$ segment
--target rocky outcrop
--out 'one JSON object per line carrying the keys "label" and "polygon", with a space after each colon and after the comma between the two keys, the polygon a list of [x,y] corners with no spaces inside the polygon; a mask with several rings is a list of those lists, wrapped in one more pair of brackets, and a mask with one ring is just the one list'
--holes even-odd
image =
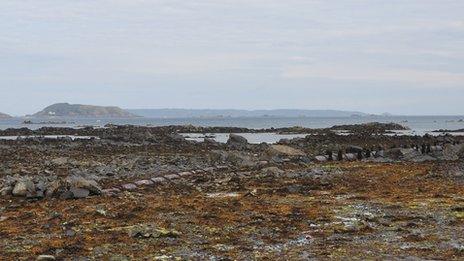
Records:
{"label": "rocky outcrop", "polygon": [[397,130],[406,130],[410,129],[402,125],[395,123],[385,123],[373,122],[371,123],[360,124],[350,125],[342,125],[334,126],[329,129],[334,130],[344,130],[349,131],[353,133],[384,133],[388,131]]}

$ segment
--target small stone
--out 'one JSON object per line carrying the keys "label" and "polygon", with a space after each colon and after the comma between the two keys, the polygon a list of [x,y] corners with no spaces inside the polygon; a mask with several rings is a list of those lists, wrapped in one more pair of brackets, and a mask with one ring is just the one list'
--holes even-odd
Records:
{"label": "small stone", "polygon": [[52,164],[55,165],[64,165],[68,163],[69,161],[70,160],[66,157],[59,157],[61,158],[56,158],[52,160],[51,161]]}
{"label": "small stone", "polygon": [[117,188],[112,188],[108,189],[104,189],[102,190],[102,194],[106,196],[114,196],[119,193],[121,192],[121,190]]}
{"label": "small stone", "polygon": [[204,169],[204,172],[214,172],[215,168],[213,167],[208,167]]}
{"label": "small stone", "polygon": [[283,174],[285,172],[280,169],[276,167],[267,167],[269,168],[265,168],[261,170],[261,173],[267,176],[279,176]]}
{"label": "small stone", "polygon": [[218,165],[220,166],[216,166],[216,170],[225,170],[229,169],[229,167],[224,165]]}
{"label": "small stone", "polygon": [[140,180],[135,182],[134,183],[138,186],[149,186],[154,185],[154,182],[150,180]]}
{"label": "small stone", "polygon": [[69,237],[73,237],[77,234],[76,233],[74,230],[70,229],[69,229],[65,231],[65,236]]}
{"label": "small stone", "polygon": [[136,190],[137,188],[138,187],[134,184],[130,183],[126,184],[125,184],[121,186],[124,190],[133,191],[131,190]]}
{"label": "small stone", "polygon": [[155,178],[151,178],[151,181],[155,183],[156,184],[163,183],[167,180],[165,178],[161,177],[153,177]]}
{"label": "small stone", "polygon": [[177,174],[181,177],[185,177],[193,175],[191,172],[181,172]]}
{"label": "small stone", "polygon": [[38,261],[45,261],[56,260],[56,258],[54,256],[50,255],[40,255],[35,259]]}
{"label": "small stone", "polygon": [[324,156],[320,155],[321,156],[317,156],[315,157],[316,161],[321,162],[326,162],[327,160],[328,159]]}
{"label": "small stone", "polygon": [[164,176],[166,179],[170,180],[174,180],[180,178],[177,174],[172,174]]}
{"label": "small stone", "polygon": [[264,166],[268,164],[268,161],[259,161],[258,164],[260,166]]}
{"label": "small stone", "polygon": [[0,191],[0,195],[3,196],[11,195],[11,194],[13,190],[14,189],[10,186],[9,186],[2,188]]}

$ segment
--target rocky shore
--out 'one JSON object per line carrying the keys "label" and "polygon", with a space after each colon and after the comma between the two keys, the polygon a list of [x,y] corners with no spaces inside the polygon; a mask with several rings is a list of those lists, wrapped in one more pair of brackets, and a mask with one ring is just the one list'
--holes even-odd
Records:
{"label": "rocky shore", "polygon": [[[78,258],[121,260],[143,259],[154,260],[254,259],[365,258],[381,257],[388,259],[402,258],[459,259],[464,258],[464,136],[403,136],[387,135],[392,130],[405,129],[399,125],[374,123],[366,125],[337,126],[326,129],[291,128],[258,130],[235,128],[180,126],[150,127],[109,125],[104,128],[43,128],[33,131],[26,128],[1,130],[0,136],[22,136],[17,139],[0,140],[0,256],[9,259],[27,259],[56,260]],[[280,141],[275,144],[250,144],[239,133],[305,133],[306,137]],[[232,133],[226,144],[210,139],[200,142],[187,140],[180,133]],[[89,137],[85,139],[72,139],[66,135]],[[65,135],[49,139],[43,135]],[[339,130],[349,131],[340,136]]]}

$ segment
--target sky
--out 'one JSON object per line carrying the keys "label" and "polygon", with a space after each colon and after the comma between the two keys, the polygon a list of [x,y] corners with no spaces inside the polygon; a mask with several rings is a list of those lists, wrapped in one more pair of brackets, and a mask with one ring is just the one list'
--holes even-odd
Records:
{"label": "sky", "polygon": [[235,0],[40,0],[0,0],[0,112],[16,115],[31,114],[52,103],[61,102],[100,105],[115,105],[124,108],[196,108],[251,109],[336,109],[380,113],[423,115],[464,115],[464,1],[460,0]]}

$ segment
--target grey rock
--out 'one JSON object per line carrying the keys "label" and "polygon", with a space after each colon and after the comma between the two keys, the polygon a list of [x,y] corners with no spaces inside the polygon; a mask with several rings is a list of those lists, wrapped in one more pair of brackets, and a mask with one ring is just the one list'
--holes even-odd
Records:
{"label": "grey rock", "polygon": [[67,164],[69,162],[69,158],[65,157],[59,157],[61,158],[56,158],[52,160],[51,161],[52,164],[54,165],[58,165],[58,166]]}
{"label": "grey rock", "polygon": [[89,190],[81,188],[73,188],[70,190],[73,195],[73,198],[79,199],[80,198],[85,198],[89,196],[90,192]]}
{"label": "grey rock", "polygon": [[138,187],[134,184],[130,183],[126,184],[124,184],[121,186],[124,190],[133,191],[131,190],[136,190],[137,188]]}
{"label": "grey rock", "polygon": [[229,147],[234,149],[241,150],[245,149],[248,147],[248,143],[247,139],[241,136],[234,134],[230,134],[228,139],[227,144]]}
{"label": "grey rock", "polygon": [[8,185],[9,186],[4,187],[1,189],[0,190],[0,196],[4,196],[11,195],[12,191],[13,191],[13,187]]}
{"label": "grey rock", "polygon": [[181,178],[180,177],[179,175],[175,174],[170,174],[163,177],[167,179],[169,180],[173,180]]}
{"label": "grey rock", "polygon": [[150,180],[141,180],[133,182],[138,186],[150,186],[154,185],[154,182]]}
{"label": "grey rock", "polygon": [[177,174],[181,177],[186,177],[191,176],[194,174],[191,172],[185,171],[187,172],[181,172]]}
{"label": "grey rock", "polygon": [[56,260],[56,258],[54,256],[50,255],[40,255],[35,259],[38,261],[47,261]]}
{"label": "grey rock", "polygon": [[50,197],[51,197],[57,194],[61,187],[61,182],[56,180],[48,184],[45,190],[45,196]]}
{"label": "grey rock", "polygon": [[151,179],[152,182],[156,184],[160,184],[166,182],[166,179],[162,177],[155,177]]}
{"label": "grey rock", "polygon": [[96,181],[83,178],[83,177],[76,176],[72,176],[67,178],[67,182],[71,188],[80,188],[89,190],[91,194],[96,195],[100,195],[102,190],[101,188]]}
{"label": "grey rock", "polygon": [[61,200],[62,199],[73,199],[74,197],[74,196],[73,192],[69,191],[66,191],[64,192],[60,195]]}
{"label": "grey rock", "polygon": [[357,155],[353,153],[346,153],[344,156],[345,159],[349,161],[353,161],[357,160]]}
{"label": "grey rock", "polygon": [[283,174],[284,172],[284,171],[276,167],[267,167],[269,168],[265,168],[261,170],[261,173],[265,175],[272,176],[279,176]]}
{"label": "grey rock", "polygon": [[16,196],[25,197],[31,194],[35,193],[35,186],[33,182],[29,179],[22,179],[24,180],[19,180],[15,185],[12,192],[13,196]]}
{"label": "grey rock", "polygon": [[114,196],[121,192],[121,190],[117,188],[111,188],[109,189],[103,189],[102,191],[102,195],[107,196]]}
{"label": "grey rock", "polygon": [[315,159],[316,161],[321,162],[326,162],[327,160],[328,159],[324,156],[320,155],[318,156],[316,156]]}
{"label": "grey rock", "polygon": [[235,134],[230,134],[229,136],[228,143],[233,143],[248,144],[248,143],[247,139],[239,135]]}

